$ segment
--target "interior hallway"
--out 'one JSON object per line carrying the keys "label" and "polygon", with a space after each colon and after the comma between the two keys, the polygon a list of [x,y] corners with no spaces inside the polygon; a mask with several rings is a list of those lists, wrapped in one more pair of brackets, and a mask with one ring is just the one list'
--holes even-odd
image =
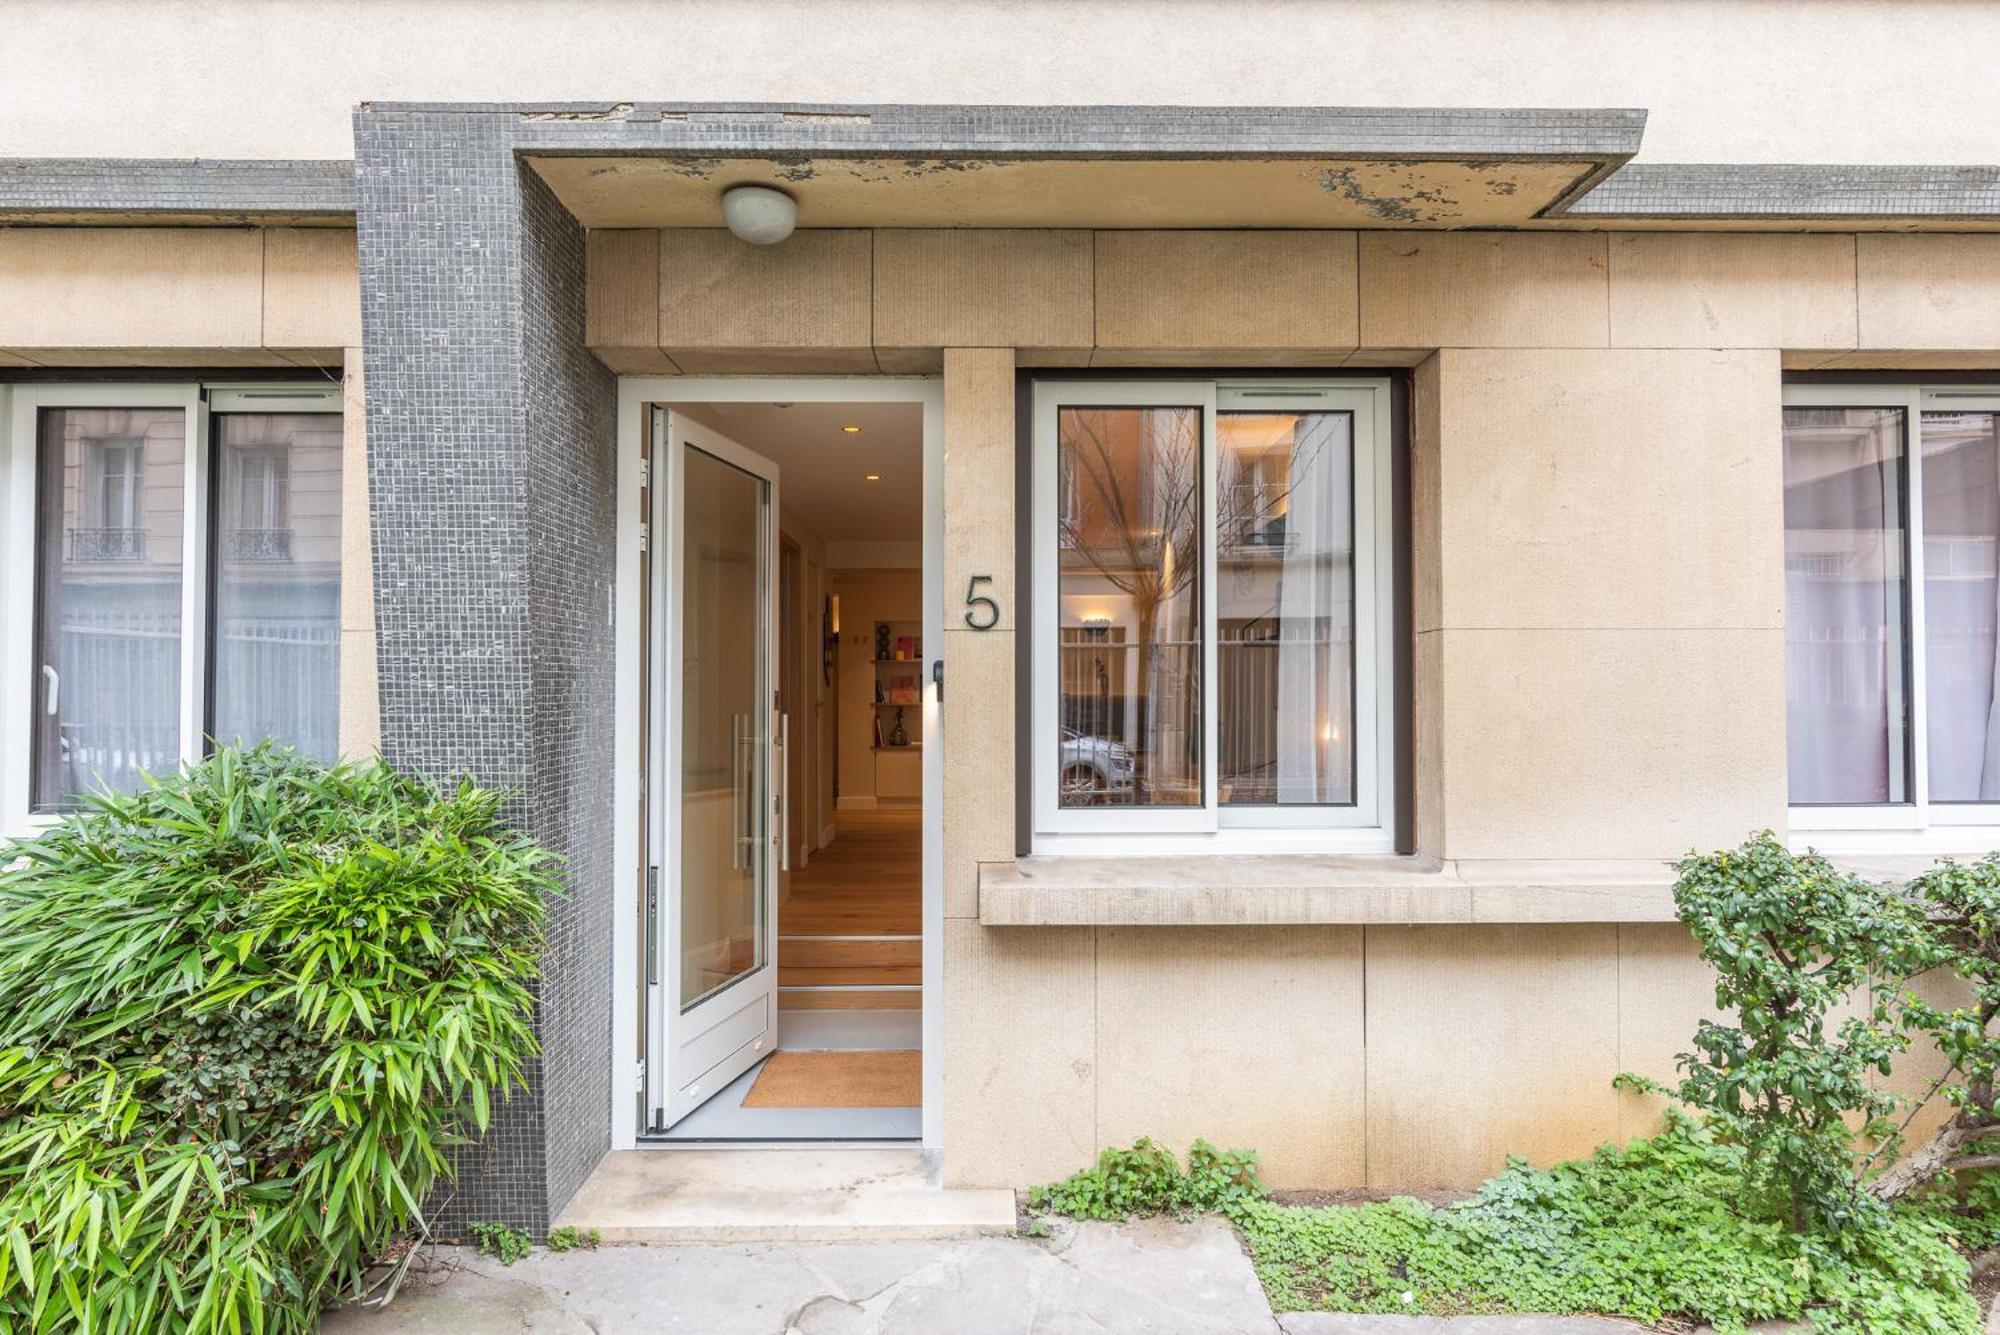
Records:
{"label": "interior hallway", "polygon": [[834,843],[814,854],[806,867],[792,871],[779,914],[779,1004],[781,1010],[917,1010],[921,1003],[921,814],[918,808],[839,812]]}
{"label": "interior hallway", "polygon": [[915,1140],[921,1133],[921,814],[912,808],[839,813],[834,843],[816,852],[807,866],[791,871],[780,911],[778,1034],[776,1052],[711,1097],[662,1138],[680,1142],[732,1142]]}

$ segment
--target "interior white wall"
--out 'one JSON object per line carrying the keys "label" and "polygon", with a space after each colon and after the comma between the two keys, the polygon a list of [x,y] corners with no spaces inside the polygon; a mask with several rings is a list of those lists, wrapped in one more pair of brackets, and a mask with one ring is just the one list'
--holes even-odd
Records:
{"label": "interior white wall", "polygon": [[[833,568],[829,588],[841,601],[841,626],[837,676],[839,694],[838,733],[839,797],[843,806],[873,806],[880,800],[912,798],[907,782],[898,788],[884,779],[914,779],[913,755],[882,755],[871,749],[874,715],[883,712],[885,732],[893,711],[874,709],[873,689],[876,676],[874,630],[877,621],[916,622],[922,619],[922,579],[920,570],[857,570]],[[920,709],[908,706],[905,725],[913,735],[918,732]],[[881,771],[897,765],[911,772],[895,776]],[[921,674],[920,663],[910,669]]]}
{"label": "interior white wall", "polygon": [[962,0],[577,0],[9,0],[0,23],[9,38],[6,78],[0,80],[0,156],[348,158],[352,155],[350,110],[362,100],[488,101],[609,99],[1053,104],[1186,103],[1503,106],[1637,106],[1652,110],[1641,159],[1665,162],[1991,163],[2000,103],[1991,54],[2000,48],[2000,6],[1953,0],[1359,0],[1317,5],[1281,0],[1023,0],[1005,5]]}

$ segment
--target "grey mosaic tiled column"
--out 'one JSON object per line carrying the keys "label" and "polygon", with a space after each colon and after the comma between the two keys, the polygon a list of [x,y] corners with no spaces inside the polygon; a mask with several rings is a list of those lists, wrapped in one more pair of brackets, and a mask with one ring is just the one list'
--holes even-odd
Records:
{"label": "grey mosaic tiled column", "polygon": [[492,1218],[541,1233],[608,1147],[611,1098],[611,914],[615,380],[584,348],[583,230],[513,153],[514,118],[472,111],[363,108],[356,116],[357,219],[362,282],[367,425],[383,752],[396,766],[440,777],[464,773],[511,792],[515,821],[566,859],[567,895],[554,907],[537,1017],[544,1053],[530,1073],[531,1088],[502,1107],[485,1142],[467,1150],[443,1227]]}

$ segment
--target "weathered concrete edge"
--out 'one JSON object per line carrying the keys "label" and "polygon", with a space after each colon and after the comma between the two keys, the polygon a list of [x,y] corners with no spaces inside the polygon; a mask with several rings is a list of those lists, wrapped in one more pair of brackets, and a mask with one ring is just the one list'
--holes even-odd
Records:
{"label": "weathered concrete edge", "polygon": [[1868,220],[1891,218],[1981,221],[2000,219],[2000,166],[1818,164],[1626,164],[1617,168],[1592,189],[1549,207],[1542,216],[1556,220],[1599,221],[1651,219],[1693,221],[1798,219],[1803,221]]}
{"label": "weathered concrete edge", "polygon": [[[519,118],[520,148],[529,153],[698,153],[723,156],[820,152],[1029,157],[1197,157],[1314,154],[1409,158],[1482,156],[1583,158],[1597,164],[1541,216],[1574,222],[1671,221],[2000,220],[2000,166],[1825,164],[1666,164],[1629,162],[1643,130],[1644,111],[1617,109],[1098,107],[1043,108],[685,104],[382,104],[368,107],[371,114],[504,114]],[[352,161],[64,158],[0,158],[0,223],[345,221],[356,209]]]}
{"label": "weathered concrete edge", "polygon": [[238,221],[352,220],[356,206],[354,163],[346,160],[242,160],[63,158],[0,158],[0,220],[50,222],[121,215],[149,220]]}

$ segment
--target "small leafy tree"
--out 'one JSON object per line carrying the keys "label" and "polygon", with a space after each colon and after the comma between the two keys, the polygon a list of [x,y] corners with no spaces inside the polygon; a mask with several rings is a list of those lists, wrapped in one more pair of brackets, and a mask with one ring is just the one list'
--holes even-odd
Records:
{"label": "small leafy tree", "polygon": [[1947,1061],[1947,1069],[1932,1086],[1932,1097],[1941,1092],[1956,1110],[1931,1140],[1885,1171],[1871,1184],[1875,1195],[1888,1201],[1900,1198],[1944,1174],[1961,1170],[2000,1168],[2000,1154],[1976,1152],[1981,1142],[1999,1136],[2000,1038],[1991,1029],[2000,1008],[2000,853],[1966,865],[1949,859],[1912,881],[1908,889],[1927,926],[1927,942],[1912,961],[1913,966],[1946,968],[1964,984],[1969,994],[1964,1006],[1940,1006],[1910,991],[1900,1000],[1904,1020],[1912,1029],[1929,1037]]}
{"label": "small leafy tree", "polygon": [[[1857,1121],[1861,1137],[1890,1137],[1895,1096],[1871,1082],[1910,1041],[1894,1017],[1895,982],[1871,974],[1876,961],[1910,959],[1922,926],[1912,907],[1879,884],[1839,873],[1818,854],[1794,855],[1767,830],[1733,850],[1688,857],[1677,864],[1676,912],[1717,974],[1715,1000],[1732,1022],[1701,1021],[1693,1040],[1695,1050],[1678,1056],[1683,1078],[1663,1091],[1704,1114],[1715,1133],[1744,1147],[1750,1207],[1793,1228],[1836,1231],[1871,1206],[1857,1185]],[[1856,1012],[1836,1021],[1836,1012],[1851,1005]],[[1656,1087],[1627,1076],[1626,1084]]]}
{"label": "small leafy tree", "polygon": [[330,768],[283,750],[229,751],[132,795],[104,796],[38,838],[0,851],[0,1332],[309,1332],[324,1300],[356,1290],[372,1260],[421,1218],[421,1203],[464,1132],[486,1127],[493,1101],[517,1082],[534,1047],[531,991],[546,896],[556,888],[548,855],[501,824],[499,796],[466,784],[439,790],[378,763]]}

